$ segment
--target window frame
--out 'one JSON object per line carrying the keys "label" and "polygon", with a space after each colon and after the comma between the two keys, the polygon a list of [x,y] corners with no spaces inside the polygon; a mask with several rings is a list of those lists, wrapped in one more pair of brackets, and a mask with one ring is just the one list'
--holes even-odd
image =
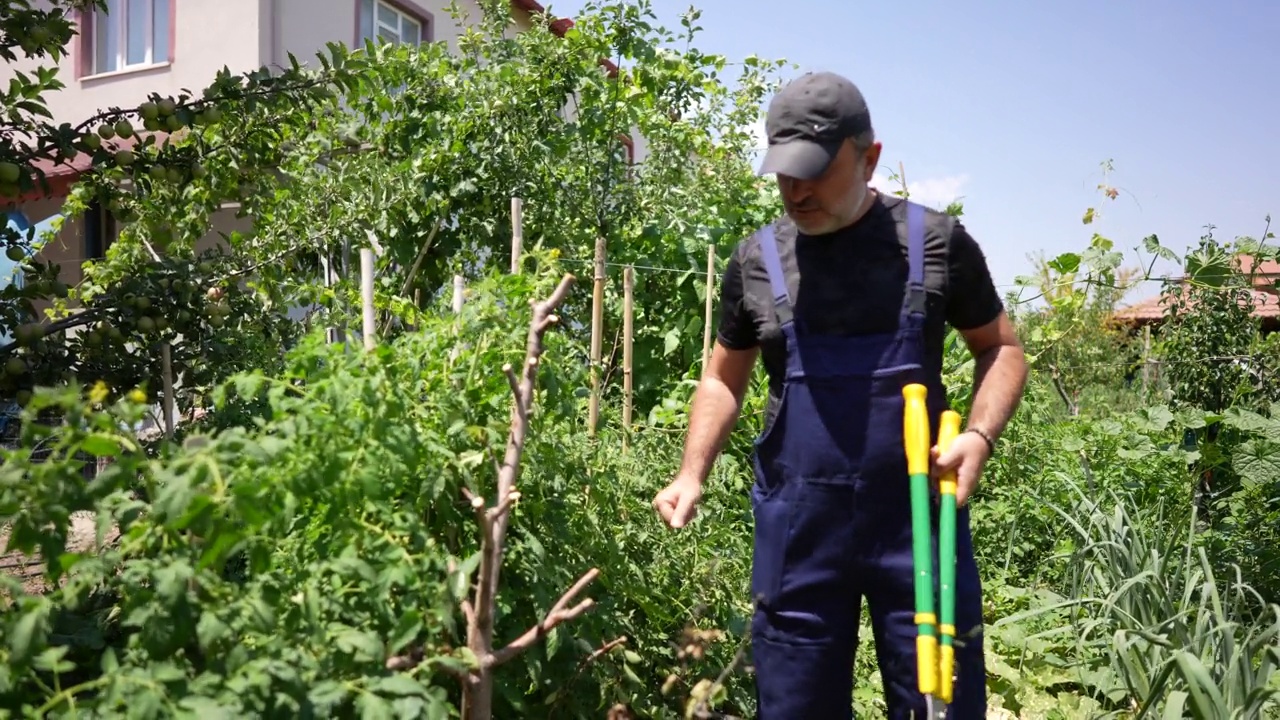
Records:
{"label": "window frame", "polygon": [[[354,6],[355,14],[354,43],[356,47],[364,47],[367,38],[390,42],[379,36],[379,29],[392,30],[379,20],[379,9],[383,8],[396,14],[400,27],[395,30],[398,39],[403,37],[404,21],[408,20],[418,25],[418,46],[431,42],[434,26],[434,16],[422,8],[397,0],[369,0],[372,4],[371,26],[367,35],[363,26],[362,5],[365,0],[355,0]],[[397,41],[403,44],[403,38]]]}
{"label": "window frame", "polygon": [[[173,62],[175,54],[177,0],[161,0],[168,4],[168,27],[155,27],[155,0],[151,0],[146,20],[147,30],[144,36],[147,58],[141,62],[129,63],[127,58],[129,17],[127,0],[122,0],[120,7],[124,10],[120,17],[112,17],[97,8],[79,11],[77,76],[81,79],[91,79],[131,73],[169,66]],[[98,68],[98,32],[100,23],[109,19],[116,27],[117,41],[116,66],[108,68]],[[167,51],[164,57],[156,57],[156,32],[167,32]]]}

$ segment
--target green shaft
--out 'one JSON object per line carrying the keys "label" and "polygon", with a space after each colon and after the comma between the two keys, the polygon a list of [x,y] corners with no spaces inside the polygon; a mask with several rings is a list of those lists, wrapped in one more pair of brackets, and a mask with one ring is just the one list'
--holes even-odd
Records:
{"label": "green shaft", "polygon": [[[940,498],[939,537],[939,562],[940,602],[939,625],[954,627],[955,595],[956,523],[956,498],[954,494],[944,493]],[[948,646],[952,644],[952,633],[944,633],[941,638],[941,645]]]}
{"label": "green shaft", "polygon": [[[927,473],[915,473],[910,476],[911,489],[913,558],[916,578],[915,586],[916,610],[918,614],[934,614],[933,575],[932,571],[929,494],[929,478]],[[919,625],[920,635],[935,635],[935,625],[931,623],[923,623]]]}

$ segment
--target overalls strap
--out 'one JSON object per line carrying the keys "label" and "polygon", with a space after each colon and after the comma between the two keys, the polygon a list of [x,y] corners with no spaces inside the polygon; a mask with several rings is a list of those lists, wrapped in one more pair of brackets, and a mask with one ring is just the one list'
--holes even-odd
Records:
{"label": "overalls strap", "polygon": [[[910,201],[904,201],[905,207],[908,242],[908,285],[902,312],[904,320],[921,320],[927,311],[927,293],[925,283],[925,207]],[[774,227],[771,223],[760,230],[760,244],[763,260],[770,284],[774,307],[781,326],[785,328],[793,323],[794,315],[778,248]]]}
{"label": "overalls strap", "polygon": [[794,318],[785,276],[783,272],[773,224],[771,224],[766,226],[761,230],[760,243],[762,257],[769,279],[775,309],[781,326],[786,327],[790,325]]}
{"label": "overalls strap", "polygon": [[904,318],[920,319],[925,315],[927,308],[927,294],[924,281],[925,271],[924,253],[925,249],[925,208],[921,205],[908,200],[905,207],[908,241],[908,260],[909,264],[907,293],[904,299]]}

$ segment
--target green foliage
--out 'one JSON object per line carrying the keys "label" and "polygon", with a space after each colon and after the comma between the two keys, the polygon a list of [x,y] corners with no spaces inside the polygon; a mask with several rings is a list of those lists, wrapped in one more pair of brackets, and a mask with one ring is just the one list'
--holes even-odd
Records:
{"label": "green foliage", "polygon": [[[590,292],[576,284],[542,356],[495,606],[495,650],[535,628],[583,572],[599,569],[583,614],[557,625],[496,669],[495,717],[588,718],[612,710],[640,717],[752,716],[755,711],[747,632],[750,549],[749,455],[767,395],[758,371],[738,426],[708,485],[698,521],[676,534],[662,527],[649,504],[677,464],[701,350],[707,245],[723,259],[736,240],[779,213],[775,191],[751,172],[749,128],[780,64],[750,57],[738,66],[694,48],[699,13],[690,10],[675,33],[657,26],[647,3],[591,5],[562,38],[542,24],[508,38],[509,7],[485,0],[485,15],[448,54],[444,45],[329,47],[314,67],[219,75],[205,90],[104,111],[77,126],[49,125],[41,97],[60,88],[50,69],[19,78],[5,96],[7,139],[0,146],[0,195],[35,190],[43,164],[89,152],[94,169],[76,184],[64,210],[70,217],[101,205],[121,224],[121,239],[74,290],[39,255],[39,238],[4,236],[29,282],[0,296],[0,329],[12,331],[0,391],[23,406],[16,443],[0,457],[0,545],[44,559],[45,592],[0,573],[0,713],[108,716],[456,717],[462,694],[458,678],[475,671],[466,600],[474,598],[481,540],[469,495],[492,500],[512,413],[506,366],[523,362],[530,300],[545,297],[564,269],[587,277],[597,237],[607,248],[603,424],[594,438],[584,432]],[[1164,375],[1137,385],[1140,341],[1110,321],[1132,280],[1113,241],[1095,232],[1084,250],[1041,261],[1042,308],[1011,307],[1033,365],[1030,387],[973,501],[974,538],[987,593],[990,706],[1027,717],[1258,717],[1275,691],[1280,471],[1275,334],[1267,339],[1226,289],[1240,284],[1232,252],[1208,241],[1191,254],[1179,311],[1156,340]],[[0,10],[4,53],[58,58],[72,37],[67,0]],[[621,307],[614,268],[636,265],[635,428],[618,423]],[[379,346],[366,354],[326,340],[325,329],[355,327],[361,302],[351,256],[374,247]],[[164,393],[162,347],[169,348],[179,411],[210,410],[179,428],[174,441],[142,442],[133,430]],[[884,716],[870,627],[865,618],[853,701],[861,717]],[[969,408],[974,362],[953,332],[943,362],[952,405]],[[510,198],[524,200],[522,272],[508,275]],[[201,251],[217,217],[249,217],[252,227]],[[468,293],[459,315],[446,307],[452,274],[464,275]],[[1250,359],[1248,366],[1179,362],[1206,352]],[[619,136],[642,135],[643,162],[629,167]],[[105,468],[85,483],[84,464],[101,460]],[[1145,250],[1176,260],[1153,236]]]}
{"label": "green foliage", "polygon": [[1254,316],[1255,303],[1250,292],[1252,278],[1243,272],[1240,263],[1240,253],[1248,249],[1263,251],[1252,253],[1259,263],[1276,256],[1278,251],[1248,243],[1221,244],[1209,234],[1201,238],[1196,249],[1187,255],[1187,278],[1168,288],[1167,323],[1160,340],[1160,352],[1171,360],[1166,372],[1172,396],[1179,403],[1219,413],[1237,405],[1257,409],[1280,400],[1280,356],[1266,352],[1259,319]]}

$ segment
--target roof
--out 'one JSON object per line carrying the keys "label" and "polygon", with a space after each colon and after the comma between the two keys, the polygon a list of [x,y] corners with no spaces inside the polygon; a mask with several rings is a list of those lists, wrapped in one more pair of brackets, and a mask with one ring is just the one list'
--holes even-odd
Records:
{"label": "roof", "polygon": [[[1280,276],[1280,266],[1280,261],[1264,261],[1258,265],[1256,270],[1253,268],[1255,260],[1253,256],[1246,254],[1242,254],[1237,257],[1239,262],[1241,272],[1245,274],[1254,274],[1264,276]],[[1275,279],[1280,282],[1280,277]]]}
{"label": "roof", "polygon": [[[535,0],[511,0],[512,5],[533,14],[545,14],[545,8]],[[551,31],[558,36],[563,37],[567,31],[573,26],[573,20],[565,18],[551,19],[550,26]]]}
{"label": "roof", "polygon": [[[1254,256],[1240,253],[1237,257],[1241,272],[1246,275],[1253,275],[1253,286],[1248,292],[1254,309],[1252,315],[1258,318],[1269,320],[1280,320],[1280,262],[1272,261],[1264,261],[1255,265]],[[1122,322],[1141,325],[1162,321],[1173,298],[1167,291],[1159,296],[1141,301],[1118,311],[1112,315],[1114,319]],[[1188,306],[1194,305],[1194,300],[1188,300]],[[1185,283],[1185,277],[1179,280]]]}
{"label": "roof", "polygon": [[[1148,299],[1118,311],[1114,315],[1115,319],[1127,322],[1143,324],[1164,320],[1168,304],[1174,300],[1170,294],[1164,295]],[[1260,318],[1271,319],[1280,319],[1280,295],[1254,289],[1249,291],[1254,308],[1253,315]],[[1194,300],[1188,300],[1188,306],[1194,305]]]}
{"label": "roof", "polygon": [[[513,6],[535,15],[546,13],[545,7],[535,0],[510,0]],[[550,31],[559,37],[564,37],[567,32],[574,24],[572,20],[567,18],[550,18]],[[605,57],[600,62],[606,69],[611,77],[616,76],[618,69],[617,65]]]}

